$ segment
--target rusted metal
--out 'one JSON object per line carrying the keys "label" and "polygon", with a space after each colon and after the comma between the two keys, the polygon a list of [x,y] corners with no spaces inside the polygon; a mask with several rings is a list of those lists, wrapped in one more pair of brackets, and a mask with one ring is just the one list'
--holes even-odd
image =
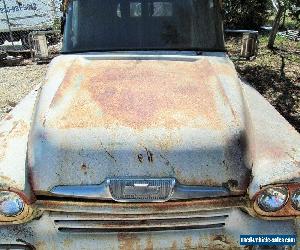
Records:
{"label": "rusted metal", "polygon": [[[299,212],[292,208],[290,201],[277,213],[266,213],[260,210],[256,203],[256,197],[266,186],[279,184],[288,186],[290,193],[299,188],[300,176],[300,136],[260,94],[239,79],[233,64],[224,53],[205,52],[200,55],[192,51],[135,51],[130,52],[88,53],[59,56],[51,63],[46,80],[40,91],[34,91],[21,102],[0,124],[0,191],[16,192],[25,203],[23,213],[11,219],[0,215],[0,248],[20,245],[34,249],[239,249],[240,234],[282,234],[299,235]],[[192,189],[196,192],[205,187],[209,195],[197,197],[177,195]],[[98,188],[89,198],[86,191],[102,184],[110,193],[100,196]],[[67,11],[68,0],[63,0],[63,12]],[[211,9],[220,1],[208,1]],[[213,197],[212,190],[222,191]],[[175,198],[187,200],[169,200],[172,194]],[[127,189],[127,195],[118,191]],[[70,195],[66,198],[66,189]]]}
{"label": "rusted metal", "polygon": [[[66,233],[59,231],[55,223],[61,219],[57,214],[53,214],[45,210],[42,217],[27,224],[11,227],[0,228],[0,240],[1,244],[17,244],[17,239],[28,244],[33,246],[37,249],[79,249],[77,248],[93,249],[94,246],[98,246],[102,249],[201,249],[244,249],[239,246],[239,238],[241,231],[246,234],[254,234],[258,232],[263,232],[267,230],[271,234],[279,234],[284,227],[287,234],[293,234],[294,230],[293,225],[293,221],[265,221],[251,217],[239,209],[228,208],[227,213],[227,217],[225,224],[222,228],[213,228],[200,230],[194,229],[181,230],[177,231],[171,230],[149,231],[131,233],[127,232],[113,232],[105,233],[89,232],[89,228],[79,233],[74,232]],[[87,220],[92,219],[92,224],[97,223],[97,217],[95,213],[87,214],[77,213],[70,216],[70,223],[75,223],[77,215],[77,222],[81,223],[82,219]],[[206,211],[206,216],[213,216],[218,210],[211,209]],[[199,216],[204,216],[205,211],[199,211]],[[181,213],[173,213],[173,216],[180,216]],[[102,212],[101,207],[97,213]],[[125,220],[130,224],[130,220]],[[88,216],[82,218],[79,216]],[[62,218],[67,219],[67,217]]]}
{"label": "rusted metal", "polygon": [[[257,194],[266,186],[275,184],[288,185],[291,192],[299,187],[300,135],[254,89],[239,81],[232,64],[224,54],[209,53],[199,56],[192,54],[176,54],[162,55],[161,54],[95,54],[57,57],[50,67],[46,82],[39,96],[34,91],[0,124],[0,139],[3,146],[0,151],[0,190],[14,191],[25,200],[28,213],[13,221],[1,221],[0,244],[18,244],[22,242],[38,249],[61,248],[61,243],[65,249],[92,248],[95,244],[104,249],[124,249],[128,248],[145,249],[181,249],[188,248],[227,249],[237,248],[241,231],[245,234],[280,234],[285,227],[285,234],[295,234],[296,217],[300,215],[289,203],[276,214],[262,213],[254,202]],[[226,187],[229,191],[229,197],[221,198],[146,204],[103,202],[85,199],[71,201],[66,198],[58,200],[49,191],[57,185],[83,185],[100,184],[107,178],[122,177],[175,178],[183,185]],[[122,224],[136,232],[122,232]],[[172,225],[179,231],[171,231]],[[25,223],[21,225],[10,225],[13,223]],[[173,219],[177,220],[178,225],[174,225]],[[110,235],[103,232],[111,230]]]}
{"label": "rusted metal", "polygon": [[93,202],[67,201],[60,201],[53,198],[50,200],[44,200],[40,198],[35,204],[43,211],[55,211],[78,212],[85,212],[89,211],[93,213],[97,213],[97,211],[102,211],[102,213],[117,214],[121,213],[132,214],[171,213],[179,213],[183,211],[187,212],[191,211],[199,211],[207,209],[230,208],[237,208],[248,207],[248,200],[243,197],[232,197],[228,198],[212,199],[176,202],[156,203],[125,203]]}
{"label": "rusted metal", "polygon": [[[224,125],[216,109],[215,96],[219,81],[216,77],[213,68],[208,60],[199,60],[192,63],[173,61],[150,61],[138,62],[134,60],[121,60],[116,64],[116,60],[97,60],[89,62],[77,59],[68,70],[51,103],[49,112],[56,109],[60,108],[59,112],[47,117],[45,125],[57,129],[107,127],[117,125],[140,130],[157,127],[175,129],[185,126],[187,122],[194,121],[194,127],[209,127],[213,129],[221,129]],[[71,94],[73,95],[71,101],[66,101]],[[226,71],[227,65],[219,65]],[[208,123],[196,121],[201,118]]]}
{"label": "rusted metal", "polygon": [[[250,179],[249,169],[244,162],[241,144],[244,128],[242,98],[239,81],[232,65],[227,58],[217,53],[200,57],[190,54],[180,56],[176,55],[112,55],[66,56],[58,57],[50,67],[57,77],[53,78],[49,73],[49,78],[42,91],[30,141],[29,156],[29,163],[34,181],[33,189],[37,192],[48,191],[59,185],[83,185],[98,184],[108,177],[135,176],[164,178],[165,177],[175,177],[183,185],[223,186],[232,188],[232,194],[239,195],[245,193]],[[83,164],[87,167],[87,172],[81,170]],[[34,154],[37,149],[40,154]],[[233,188],[231,182],[236,184]],[[217,170],[218,176],[214,175]]]}

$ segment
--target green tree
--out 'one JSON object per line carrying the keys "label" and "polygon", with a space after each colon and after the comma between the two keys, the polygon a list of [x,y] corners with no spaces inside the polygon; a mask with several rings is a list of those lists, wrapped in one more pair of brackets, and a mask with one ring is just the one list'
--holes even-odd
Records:
{"label": "green tree", "polygon": [[261,26],[265,24],[269,15],[269,11],[271,4],[270,0],[230,0],[225,0],[223,5],[224,9],[224,24],[226,28],[235,29],[253,29],[258,30]]}
{"label": "green tree", "polygon": [[285,18],[286,11],[289,10],[290,15],[299,22],[300,18],[300,0],[272,0],[273,5],[276,10],[276,16],[273,23],[272,30],[269,37],[268,46],[269,49],[273,49],[274,47],[275,40],[279,29],[282,18]]}
{"label": "green tree", "polygon": [[272,30],[269,37],[268,46],[269,49],[273,49],[274,47],[275,40],[279,29],[281,20],[284,14],[288,1],[280,0],[272,0],[274,6],[277,12],[273,23]]}
{"label": "green tree", "polygon": [[295,20],[296,20],[298,27],[300,26],[300,0],[290,0],[289,6],[290,16]]}

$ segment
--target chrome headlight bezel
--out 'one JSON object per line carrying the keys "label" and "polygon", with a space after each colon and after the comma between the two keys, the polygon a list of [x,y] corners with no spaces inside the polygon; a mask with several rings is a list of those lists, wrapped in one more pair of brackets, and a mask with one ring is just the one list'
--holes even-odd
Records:
{"label": "chrome headlight bezel", "polygon": [[15,217],[23,213],[25,206],[25,204],[21,197],[15,193],[7,191],[0,191],[0,216],[5,217]]}
{"label": "chrome headlight bezel", "polygon": [[269,187],[265,189],[261,192],[259,194],[257,197],[257,204],[262,211],[269,213],[276,212],[282,209],[287,203],[289,199],[289,189],[283,186],[276,186],[274,187]]}
{"label": "chrome headlight bezel", "polygon": [[291,201],[292,205],[295,210],[300,211],[300,189],[298,189],[294,191],[291,196]]}
{"label": "chrome headlight bezel", "polygon": [[[257,216],[258,216],[265,219],[270,219],[274,220],[284,218],[291,218],[299,217],[300,215],[300,204],[297,208],[297,205],[295,201],[293,203],[293,198],[296,194],[300,194],[300,183],[287,183],[285,184],[276,184],[263,187],[252,199],[253,209]],[[282,207],[278,210],[274,211],[274,210],[269,212],[265,211],[263,207],[259,205],[259,201],[261,194],[263,194],[267,190],[270,188],[283,188],[288,191],[288,198],[283,206],[279,206],[277,207]]]}
{"label": "chrome headlight bezel", "polygon": [[[3,225],[21,224],[26,223],[30,221],[41,213],[33,204],[29,204],[29,200],[25,199],[28,197],[22,195],[24,194],[23,193],[18,191],[19,190],[8,190],[10,189],[2,190],[4,189],[0,190],[0,203],[4,201],[8,201],[9,202],[4,205],[8,206],[0,212],[0,226]],[[5,210],[6,208],[8,209],[7,212]]]}

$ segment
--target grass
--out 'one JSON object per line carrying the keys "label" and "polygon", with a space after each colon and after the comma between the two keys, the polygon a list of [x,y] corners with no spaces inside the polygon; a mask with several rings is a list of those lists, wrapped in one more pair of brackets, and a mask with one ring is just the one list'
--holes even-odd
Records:
{"label": "grass", "polygon": [[[299,29],[299,23],[295,22],[297,21],[291,17],[288,12],[287,12],[285,20],[285,24],[284,25],[286,29]],[[271,26],[272,26],[273,23],[275,18],[275,12],[274,14],[270,16],[266,24],[266,25]]]}

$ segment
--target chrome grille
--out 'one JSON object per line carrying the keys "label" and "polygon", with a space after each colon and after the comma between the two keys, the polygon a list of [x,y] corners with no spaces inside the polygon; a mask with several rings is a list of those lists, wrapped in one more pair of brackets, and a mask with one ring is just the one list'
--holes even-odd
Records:
{"label": "chrome grille", "polygon": [[176,180],[172,178],[154,179],[126,179],[114,178],[107,181],[112,198],[117,201],[122,202],[161,202],[169,200],[174,190],[174,185],[175,187]]}
{"label": "chrome grille", "polygon": [[222,209],[223,210],[212,210],[192,212],[174,213],[144,214],[106,214],[84,213],[50,212],[50,216],[57,230],[61,232],[74,233],[93,233],[97,232],[101,233],[122,232],[164,231],[168,231],[192,229],[222,229],[225,225],[230,211]]}

